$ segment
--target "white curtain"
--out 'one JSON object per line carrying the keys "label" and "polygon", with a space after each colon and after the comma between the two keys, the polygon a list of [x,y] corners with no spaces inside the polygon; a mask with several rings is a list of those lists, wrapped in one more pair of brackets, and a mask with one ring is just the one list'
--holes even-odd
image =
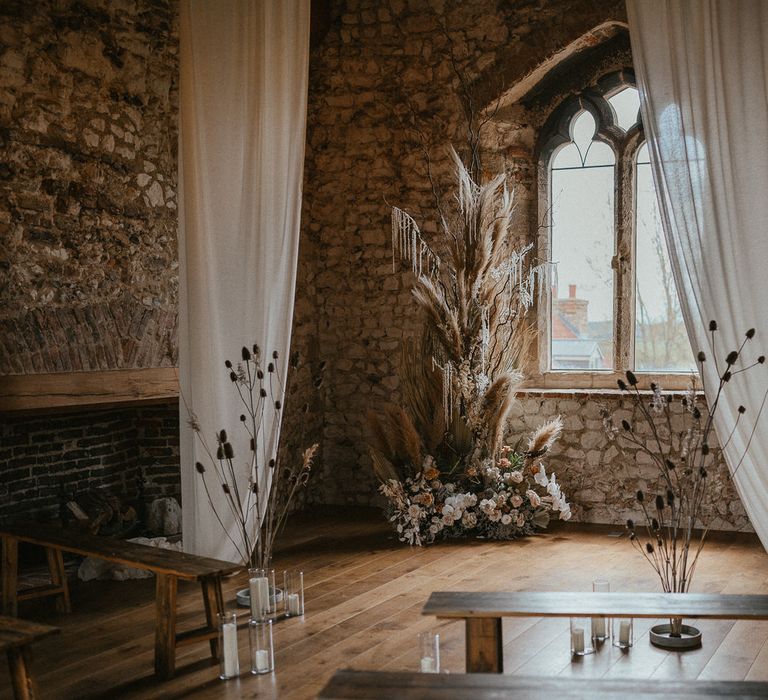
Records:
{"label": "white curtain", "polygon": [[[634,63],[641,94],[641,105],[667,241],[688,332],[694,349],[707,352],[704,376],[708,398],[711,402],[717,377],[709,348],[708,321],[717,320],[720,330],[719,360],[722,367],[725,354],[739,346],[746,330],[755,327],[757,336],[746,345],[742,362],[750,364],[768,349],[768,2],[762,0],[627,0]],[[738,462],[751,438],[751,428],[765,399],[767,368],[765,364],[734,377],[718,410],[716,428],[721,445],[727,438],[741,403],[748,409],[725,453],[741,499],[764,546],[768,547],[768,410],[762,414],[743,463]]]}
{"label": "white curtain", "polygon": [[[184,550],[234,561],[239,558],[211,510],[194,463],[205,462],[188,423],[187,406],[197,417],[207,441],[215,447],[215,431],[226,428],[239,463],[247,465],[249,442],[240,424],[237,398],[223,360],[239,361],[241,348],[258,343],[265,354],[278,350],[280,376],[285,377],[294,303],[306,121],[309,36],[309,0],[182,0],[180,7],[180,142],[179,165],[180,217],[180,316],[179,367],[181,392],[181,454]],[[222,500],[218,505],[226,526],[233,525]],[[267,426],[264,435],[273,435],[274,449],[280,432]],[[212,481],[214,498],[221,498],[220,486]]]}

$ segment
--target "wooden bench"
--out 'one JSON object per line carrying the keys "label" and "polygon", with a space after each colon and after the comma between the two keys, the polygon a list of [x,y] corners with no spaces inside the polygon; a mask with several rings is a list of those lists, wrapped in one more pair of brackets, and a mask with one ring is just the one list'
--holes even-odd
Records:
{"label": "wooden bench", "polygon": [[506,676],[494,674],[429,674],[398,672],[370,672],[343,670],[337,671],[318,696],[323,700],[375,699],[468,700],[498,700],[517,697],[529,700],[593,700],[599,698],[606,700],[658,700],[662,699],[689,700],[720,698],[739,698],[743,700],[765,699],[768,695],[768,682],[666,680],[606,679]]}
{"label": "wooden bench", "polygon": [[[0,527],[0,535],[3,541],[2,578],[2,612],[6,615],[17,615],[17,601],[47,596],[56,596],[58,609],[69,612],[70,600],[62,553],[67,552],[100,559],[154,572],[156,580],[155,672],[165,678],[171,678],[175,671],[176,647],[208,639],[212,656],[218,659],[218,633],[217,614],[223,611],[221,577],[239,571],[243,566],[229,562],[93,535],[87,532],[34,523]],[[29,590],[18,591],[18,545],[20,541],[42,546],[46,549],[52,584]],[[177,586],[179,580],[197,581],[201,584],[206,621],[205,626],[180,633],[176,633],[176,608]]]}
{"label": "wooden bench", "polygon": [[31,652],[30,645],[40,639],[59,632],[58,628],[8,617],[0,616],[0,652],[5,651],[8,659],[11,681],[15,696],[19,700],[30,700],[36,696],[36,686],[31,675]]}
{"label": "wooden bench", "polygon": [[768,620],[768,595],[739,595],[658,593],[524,592],[433,592],[423,608],[422,614],[445,618],[464,619],[466,626],[466,672],[503,673],[502,648],[502,617],[532,616],[537,617],[591,617],[596,616],[646,618],[688,618]]}

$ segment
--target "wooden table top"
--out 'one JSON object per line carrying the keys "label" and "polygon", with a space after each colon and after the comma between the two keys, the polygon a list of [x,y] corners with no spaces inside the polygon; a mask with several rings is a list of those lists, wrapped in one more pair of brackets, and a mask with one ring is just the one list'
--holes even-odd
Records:
{"label": "wooden table top", "polygon": [[768,595],[734,595],[693,593],[563,592],[520,591],[516,592],[432,592],[421,614],[447,618],[491,618],[512,616],[567,617],[604,615],[614,617],[653,618],[679,617],[694,618],[768,620]]}
{"label": "wooden table top", "polygon": [[377,698],[381,699],[458,700],[506,700],[515,696],[529,700],[592,700],[597,697],[603,700],[659,700],[693,700],[703,698],[739,698],[749,700],[768,697],[768,683],[741,681],[705,681],[654,679],[639,680],[635,679],[508,676],[497,674],[424,674],[412,672],[372,672],[344,670],[337,671],[317,697],[326,700]]}
{"label": "wooden table top", "polygon": [[172,575],[185,580],[196,580],[203,577],[233,573],[244,568],[239,564],[150,546],[91,534],[84,529],[75,527],[65,528],[49,524],[26,522],[0,527],[0,535],[6,534],[21,540],[43,546],[49,546],[80,555],[99,558],[133,567],[146,569],[158,573]]}
{"label": "wooden table top", "polygon": [[4,651],[12,647],[20,647],[31,643],[37,640],[59,632],[58,628],[33,622],[11,617],[0,616],[0,652]]}

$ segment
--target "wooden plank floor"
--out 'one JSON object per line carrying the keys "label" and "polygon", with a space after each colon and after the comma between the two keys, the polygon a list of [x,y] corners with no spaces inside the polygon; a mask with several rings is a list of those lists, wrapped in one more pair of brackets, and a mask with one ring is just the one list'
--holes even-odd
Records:
{"label": "wooden plank floor", "polygon": [[[207,643],[181,648],[177,661],[178,673],[175,679],[164,683],[153,678],[154,580],[75,584],[72,615],[56,614],[50,601],[25,602],[22,616],[61,627],[62,634],[35,644],[33,668],[45,698],[313,698],[336,668],[417,670],[417,632],[435,628],[440,632],[443,669],[456,673],[464,672],[463,623],[426,618],[419,613],[431,590],[590,590],[593,578],[608,577],[614,590],[655,591],[658,585],[652,571],[625,539],[609,536],[614,528],[567,523],[548,534],[509,543],[476,540],[443,543],[426,549],[411,549],[396,542],[378,513],[358,510],[331,515],[328,510],[294,518],[282,549],[276,557],[276,569],[299,566],[305,570],[306,617],[280,621],[275,625],[276,674],[262,678],[244,673],[240,679],[224,682],[217,679],[218,668],[209,664]],[[571,662],[567,618],[508,618],[503,621],[506,673],[547,676],[768,680],[768,622],[701,621],[703,648],[685,653],[671,653],[653,648],[646,639],[653,620],[635,621],[636,646],[627,654],[605,645],[599,653]],[[713,535],[699,564],[693,590],[714,593],[768,593],[768,556],[753,535]],[[197,586],[179,582],[179,629],[199,624],[202,608]],[[230,601],[243,582],[242,574],[225,581],[225,600]],[[7,670],[0,661],[0,698],[11,694]],[[240,634],[241,668],[247,668],[247,634]]]}

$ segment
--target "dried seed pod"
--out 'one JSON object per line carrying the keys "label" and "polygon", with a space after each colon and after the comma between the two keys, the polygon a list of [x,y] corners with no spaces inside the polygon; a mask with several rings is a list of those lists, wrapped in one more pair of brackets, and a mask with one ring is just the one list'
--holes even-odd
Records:
{"label": "dried seed pod", "polygon": [[251,354],[250,350],[246,347],[244,345],[241,351],[241,354],[243,361],[249,361],[251,358]]}
{"label": "dried seed pod", "polygon": [[196,462],[195,465],[197,471],[201,474],[202,474],[206,471],[204,466],[201,462]]}
{"label": "dried seed pod", "polygon": [[664,499],[661,495],[657,495],[655,499],[655,503],[656,509],[661,512],[664,508]]}
{"label": "dried seed pod", "polygon": [[227,442],[223,444],[224,451],[224,455],[226,459],[233,459],[234,457],[234,452],[231,443]]}
{"label": "dried seed pod", "polygon": [[626,373],[627,383],[628,381],[629,385],[633,386],[637,385],[638,381],[635,375],[631,370],[627,370]]}
{"label": "dried seed pod", "polygon": [[644,494],[642,490],[638,490],[636,494],[636,498],[639,503],[643,503],[644,501]]}
{"label": "dried seed pod", "polygon": [[717,324],[717,322],[715,320],[711,320],[709,324],[709,330],[712,331],[716,331],[718,327]]}

